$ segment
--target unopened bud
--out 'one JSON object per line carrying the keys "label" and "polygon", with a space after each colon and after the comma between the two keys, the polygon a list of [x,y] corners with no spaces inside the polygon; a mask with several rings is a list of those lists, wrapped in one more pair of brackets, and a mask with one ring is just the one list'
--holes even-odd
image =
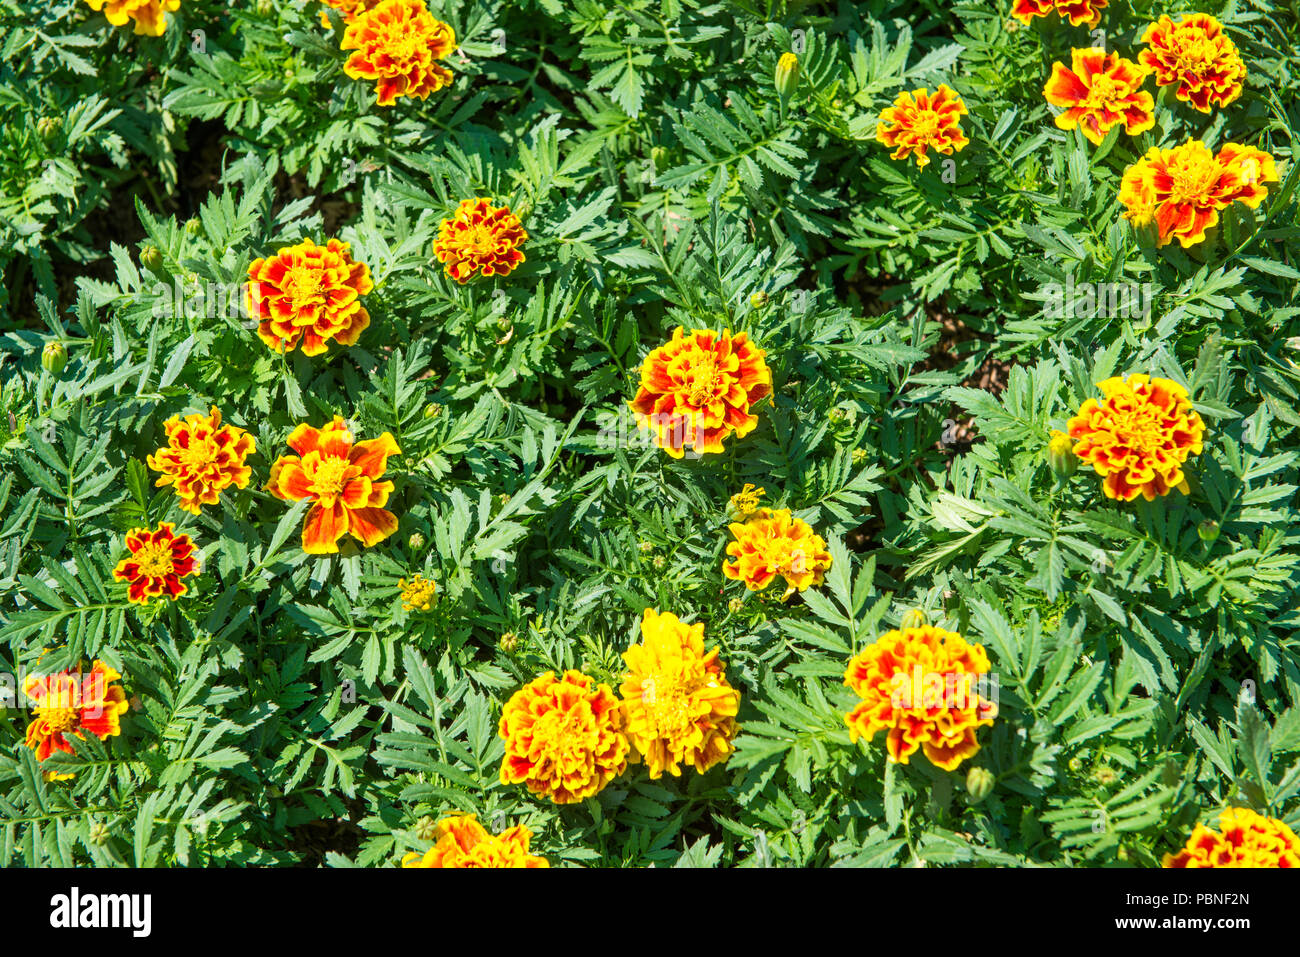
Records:
{"label": "unopened bud", "polygon": [[192,237],[200,234],[202,227],[200,220],[196,217],[191,219],[186,222],[184,228],[186,233]]}
{"label": "unopened bud", "polygon": [[1078,456],[1073,452],[1074,441],[1068,434],[1054,429],[1047,447],[1047,457],[1049,465],[1054,475],[1063,480],[1072,475],[1077,468],[1079,463]]}
{"label": "unopened bud", "polygon": [[770,297],[767,292],[759,290],[751,294],[750,301],[752,308],[757,309],[761,309],[767,306],[770,301]]}
{"label": "unopened bud", "polygon": [[419,532],[413,532],[408,539],[408,546],[412,551],[417,551],[423,548],[426,541],[424,536]]}
{"label": "unopened bud", "polygon": [[923,627],[926,623],[926,615],[924,611],[918,608],[910,610],[903,615],[900,626],[902,628],[918,628]]}
{"label": "unopened bud", "polygon": [[41,363],[43,368],[52,374],[57,375],[63,370],[67,361],[67,351],[63,344],[57,341],[51,341],[45,345],[42,352]]}
{"label": "unopened bud", "polygon": [[48,142],[54,139],[62,129],[63,121],[61,117],[41,117],[37,123],[37,130],[42,139]]}
{"label": "unopened bud", "polygon": [[162,255],[160,251],[156,246],[151,245],[147,245],[140,251],[140,259],[143,266],[153,272],[158,271],[162,264]]}
{"label": "unopened bud", "polygon": [[437,834],[437,823],[433,817],[426,815],[418,819],[413,830],[414,834],[420,839],[426,841],[433,841]]}
{"label": "unopened bud", "polygon": [[968,772],[966,780],[966,787],[968,794],[968,799],[971,804],[978,804],[985,800],[993,790],[996,779],[992,772],[985,768],[979,767],[972,767]]}
{"label": "unopened bud", "polygon": [[1220,534],[1220,527],[1218,523],[1211,519],[1206,519],[1198,524],[1197,529],[1199,537],[1206,542],[1212,542],[1218,538]]}
{"label": "unopened bud", "polygon": [[798,58],[794,53],[788,52],[781,55],[778,61],[774,79],[776,91],[783,102],[788,101],[798,85],[800,70]]}
{"label": "unopened bud", "polygon": [[424,418],[429,419],[435,418],[442,412],[442,406],[437,403],[429,402],[423,411]]}
{"label": "unopened bud", "polygon": [[518,646],[518,635],[514,632],[506,632],[500,636],[498,644],[501,650],[508,654],[514,653]]}

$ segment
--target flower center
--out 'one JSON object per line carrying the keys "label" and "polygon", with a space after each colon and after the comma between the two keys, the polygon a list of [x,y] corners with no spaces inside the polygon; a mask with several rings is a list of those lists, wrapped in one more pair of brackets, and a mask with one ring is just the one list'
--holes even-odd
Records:
{"label": "flower center", "polygon": [[931,111],[924,111],[917,114],[912,126],[914,134],[920,139],[931,140],[935,138],[939,129],[939,115]]}
{"label": "flower center", "polygon": [[1153,413],[1149,411],[1133,411],[1116,416],[1114,431],[1117,441],[1135,451],[1146,453],[1153,451],[1165,445],[1166,435]]}
{"label": "flower center", "polygon": [[[656,674],[643,683],[642,701],[655,728],[657,737],[675,739],[685,734],[691,729],[693,722],[689,707],[689,699],[680,683],[662,675]],[[645,693],[653,688],[652,694]]]}
{"label": "flower center", "polygon": [[295,308],[317,304],[324,297],[320,289],[324,275],[321,269],[306,265],[294,265],[287,270],[283,283],[284,294],[290,298]]}
{"label": "flower center", "polygon": [[1198,38],[1186,42],[1180,49],[1175,64],[1176,73],[1183,74],[1190,73],[1197,77],[1213,66],[1218,57],[1218,52],[1213,43],[1208,38]]}
{"label": "flower center", "polygon": [[703,405],[714,396],[719,376],[716,357],[711,353],[698,360],[691,368],[692,378],[688,398],[689,404],[698,408]]}
{"label": "flower center", "polygon": [[138,551],[133,556],[140,569],[140,576],[148,578],[161,578],[174,572],[174,566],[170,541],[159,543],[147,543]]}
{"label": "flower center", "polygon": [[213,464],[216,458],[216,446],[210,439],[198,440],[192,438],[189,447],[185,449],[180,458],[180,463],[191,472],[201,472]]}
{"label": "flower center", "polygon": [[316,493],[320,498],[332,500],[340,495],[346,482],[346,474],[350,464],[346,459],[336,456],[330,456],[321,460],[313,476],[313,486]]}
{"label": "flower center", "polygon": [[1086,105],[1094,109],[1105,109],[1115,112],[1116,101],[1120,100],[1127,92],[1126,86],[1105,75],[1099,74],[1092,77]]}
{"label": "flower center", "polygon": [[1203,202],[1220,175],[1219,165],[1207,154],[1181,157],[1176,163],[1169,165],[1168,172],[1172,180],[1171,199],[1175,202]]}

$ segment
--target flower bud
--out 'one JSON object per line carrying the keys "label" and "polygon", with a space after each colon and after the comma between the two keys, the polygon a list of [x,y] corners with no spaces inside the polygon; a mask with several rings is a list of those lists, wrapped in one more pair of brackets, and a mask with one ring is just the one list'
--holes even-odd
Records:
{"label": "flower bud", "polygon": [[851,454],[852,465],[862,465],[868,458],[868,453],[866,449],[856,448]]}
{"label": "flower bud", "polygon": [[140,259],[143,266],[153,272],[157,272],[160,268],[163,260],[162,255],[159,249],[152,245],[147,245],[140,251]]}
{"label": "flower bud", "polygon": [[191,219],[186,222],[184,228],[186,233],[192,237],[200,235],[202,227],[200,220],[196,217]]}
{"label": "flower bud", "polygon": [[67,351],[63,344],[57,341],[51,341],[45,345],[42,352],[41,363],[43,368],[52,374],[57,375],[64,369],[67,361]]}
{"label": "flower bud", "polygon": [[794,53],[786,52],[781,55],[776,68],[774,81],[776,90],[782,102],[787,102],[790,98],[798,85],[800,70],[798,58]]}
{"label": "flower bud", "polygon": [[767,292],[759,290],[751,294],[750,299],[751,307],[755,309],[761,309],[767,306],[770,302],[770,298]]}
{"label": "flower bud", "polygon": [[923,627],[926,623],[926,613],[922,610],[918,608],[910,610],[903,615],[900,625],[901,628],[916,628]]}
{"label": "flower bud", "polygon": [[412,533],[408,539],[408,547],[413,551],[418,551],[424,548],[425,542],[425,537],[418,531]]}
{"label": "flower bud", "polygon": [[414,834],[420,839],[426,841],[433,841],[437,834],[437,823],[433,817],[426,815],[418,819],[413,830]]}
{"label": "flower bud", "polygon": [[506,632],[500,636],[498,644],[501,650],[507,654],[513,654],[516,650],[518,646],[518,635],[514,632]]}
{"label": "flower bud", "polygon": [[424,418],[429,419],[434,419],[442,412],[442,406],[437,403],[429,402],[423,411]]}
{"label": "flower bud", "polygon": [[1068,434],[1054,429],[1047,447],[1047,457],[1049,465],[1054,475],[1059,479],[1064,480],[1070,477],[1078,467],[1079,460],[1073,451],[1074,441]]}
{"label": "flower bud", "polygon": [[665,171],[668,167],[669,161],[669,151],[664,146],[653,146],[650,152],[650,156],[653,163],[655,172],[658,173]]}
{"label": "flower bud", "polygon": [[1218,538],[1220,533],[1220,527],[1218,523],[1211,519],[1206,519],[1198,524],[1197,529],[1199,537],[1206,542],[1212,542]]}
{"label": "flower bud", "polygon": [[993,790],[995,783],[995,777],[992,772],[985,768],[979,767],[972,767],[968,772],[966,780],[966,787],[968,794],[968,799],[971,804],[978,804],[985,800]]}
{"label": "flower bud", "polygon": [[97,821],[91,827],[89,836],[92,843],[101,847],[106,844],[110,836],[108,827],[102,822]]}
{"label": "flower bud", "polygon": [[63,121],[61,117],[41,117],[37,123],[37,132],[45,142],[49,142],[56,138],[63,126]]}
{"label": "flower bud", "polygon": [[728,601],[728,610],[733,614],[740,613],[743,609],[743,599],[738,597],[734,597]]}

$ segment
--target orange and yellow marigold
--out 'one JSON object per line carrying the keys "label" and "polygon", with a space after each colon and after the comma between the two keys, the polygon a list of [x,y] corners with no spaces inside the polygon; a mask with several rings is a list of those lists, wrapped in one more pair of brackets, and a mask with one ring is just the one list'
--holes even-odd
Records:
{"label": "orange and yellow marigold", "polygon": [[1170,380],[1136,373],[1125,378],[1111,377],[1098,384],[1104,400],[1087,399],[1067,426],[1075,454],[1104,478],[1103,492],[1110,498],[1129,502],[1141,494],[1148,502],[1176,488],[1185,494],[1190,490],[1181,467],[1190,455],[1201,454],[1204,424],[1189,402],[1185,388]]}
{"label": "orange and yellow marigold", "polygon": [[1152,71],[1159,86],[1177,85],[1176,97],[1206,114],[1215,106],[1223,107],[1240,97],[1247,71],[1235,44],[1224,31],[1221,23],[1208,14],[1194,13],[1183,16],[1176,24],[1168,15],[1147,27],[1142,40],[1148,47],[1139,54],[1140,62]]}
{"label": "orange and yellow marigold", "polygon": [[645,760],[652,780],[666,772],[680,777],[680,764],[692,765],[700,774],[732,753],[740,693],[728,684],[717,648],[704,652],[702,623],[687,625],[670,613],[659,614],[655,609],[645,609],[641,629],[641,643],[630,647],[622,656],[629,669],[619,690],[627,717],[627,736],[641,758]]}
{"label": "orange and yellow marigold", "polygon": [[519,219],[508,206],[494,206],[488,198],[461,200],[451,218],[442,220],[433,248],[436,258],[443,263],[445,274],[462,285],[477,273],[487,277],[507,275],[526,260],[520,247],[529,238]]}
{"label": "orange and yellow marigold", "polygon": [[934,766],[951,771],[980,750],[975,734],[979,726],[991,726],[997,713],[996,694],[986,698],[987,680],[979,678],[991,669],[984,647],[969,643],[957,633],[927,625],[891,630],[850,660],[844,681],[862,700],[846,717],[852,740],[872,738],[879,730],[888,729],[886,745],[890,760],[906,764],[919,747]]}
{"label": "orange and yellow marigold", "polygon": [[134,34],[161,37],[166,29],[165,13],[177,11],[180,7],[180,0],[85,0],[93,10],[104,12],[110,24],[118,27],[134,20]]}
{"label": "orange and yellow marigold", "polygon": [[163,474],[155,482],[156,486],[174,486],[182,509],[197,515],[205,504],[217,504],[221,491],[230,486],[241,489],[247,487],[252,471],[245,463],[247,456],[256,451],[254,438],[239,427],[221,424],[221,413],[213,406],[208,415],[171,416],[164,424],[167,444],[147,458],[148,467]]}
{"label": "orange and yellow marigold", "polygon": [[1145,69],[1113,52],[1088,47],[1072,49],[1071,69],[1059,62],[1053,64],[1052,73],[1043,91],[1047,102],[1065,110],[1054,119],[1057,127],[1067,130],[1079,127],[1092,144],[1100,144],[1112,127],[1122,123],[1127,134],[1133,136],[1153,128],[1155,124],[1153,96],[1140,88],[1146,73]]}
{"label": "orange and yellow marigold", "polygon": [[1128,208],[1123,216],[1139,228],[1155,222],[1160,246],[1176,238],[1184,249],[1203,241],[1207,230],[1218,224],[1220,212],[1237,201],[1252,209],[1258,208],[1269,192],[1265,183],[1278,181],[1275,161],[1271,155],[1251,146],[1226,143],[1215,156],[1201,141],[1193,140],[1170,150],[1153,149],[1126,170],[1121,182],[1119,200]]}
{"label": "orange and yellow marigold", "polygon": [[765,590],[779,574],[788,586],[782,597],[783,601],[795,592],[823,583],[825,571],[831,567],[832,558],[823,539],[803,520],[795,517],[789,509],[774,510],[758,509],[745,523],[732,523],[728,528],[735,540],[727,545],[726,554],[734,558],[734,562],[723,561],[723,572],[726,578],[741,581],[752,591]]}
{"label": "orange and yellow marigold", "polygon": [[1247,808],[1229,808],[1221,813],[1217,832],[1198,824],[1183,850],[1175,854],[1165,854],[1161,865],[1166,868],[1300,868],[1300,838],[1281,820],[1265,817]]}
{"label": "orange and yellow marigold", "polygon": [[189,590],[181,579],[198,573],[198,562],[193,544],[188,534],[175,535],[173,523],[162,522],[156,530],[145,528],[133,528],[126,535],[125,542],[130,554],[115,567],[113,574],[116,579],[128,582],[128,600],[145,605],[154,597],[164,597],[174,601]]}
{"label": "orange and yellow marigold", "polygon": [[1013,0],[1012,15],[1021,22],[1027,25],[1036,17],[1046,17],[1053,12],[1074,26],[1095,26],[1101,21],[1101,11],[1107,6],[1108,0]]}
{"label": "orange and yellow marigold", "polygon": [[300,343],[304,355],[313,356],[327,352],[329,340],[345,345],[354,345],[371,320],[359,299],[374,289],[368,265],[353,260],[348,243],[331,238],[325,246],[318,246],[309,238],[296,245],[279,249],[275,256],[255,260],[249,267],[245,298],[249,316],[259,321],[258,336],[275,352],[293,351]]}
{"label": "orange and yellow marigold", "polygon": [[[340,12],[344,25],[349,24],[359,15],[377,6],[383,0],[320,0],[323,6],[330,7]],[[330,21],[325,10],[320,10],[319,15],[321,26],[325,28],[330,28]]]}
{"label": "orange and yellow marigold", "polygon": [[732,334],[728,328],[720,335],[710,328],[687,331],[678,326],[669,342],[651,351],[642,364],[639,392],[629,403],[640,429],[649,429],[656,444],[677,459],[682,457],[687,446],[697,453],[723,452],[723,439],[732,433],[742,438],[756,427],[759,419],[750,411],[753,405],[772,393],[772,375],[765,361],[765,352],[752,344],[745,333]]}
{"label": "orange and yellow marigold", "polygon": [[560,804],[575,803],[596,794],[626,769],[631,746],[626,735],[624,709],[607,684],[595,685],[594,680],[578,671],[568,670],[560,680],[550,671],[518,690],[505,705],[499,724],[499,735],[505,742],[505,753],[500,771],[502,784],[525,784],[532,793]]}
{"label": "orange and yellow marigold", "polygon": [[426,853],[409,852],[403,859],[402,868],[549,868],[547,859],[529,854],[529,845],[532,833],[527,827],[516,825],[495,836],[487,832],[473,814],[448,816],[437,824],[435,843]]}
{"label": "orange and yellow marigold", "polygon": [[376,5],[354,15],[346,28],[340,49],[353,51],[344,65],[344,72],[351,78],[376,80],[377,105],[390,106],[401,96],[423,99],[452,82],[453,73],[436,61],[446,58],[456,47],[455,33],[449,25],[433,17],[422,0],[384,0]]}
{"label": "orange and yellow marigold", "polygon": [[298,455],[281,456],[272,467],[268,490],[278,498],[289,501],[310,500],[312,504],[303,522],[302,543],[304,550],[312,555],[338,552],[338,541],[347,533],[370,547],[392,535],[398,528],[397,517],[384,508],[394,487],[393,481],[380,481],[386,470],[387,458],[401,453],[392,435],[386,431],[377,439],[357,441],[340,416],[335,416],[332,423],[319,429],[301,423],[286,440]]}
{"label": "orange and yellow marigold", "polygon": [[950,155],[963,149],[970,142],[960,127],[960,117],[969,113],[960,96],[945,84],[941,84],[932,96],[926,88],[900,92],[892,106],[882,110],[876,133],[877,141],[892,149],[891,159],[906,160],[909,155],[915,156],[918,168],[923,168],[931,161],[926,152],[932,148],[941,154]]}
{"label": "orange and yellow marigold", "polygon": [[[128,708],[125,692],[116,682],[122,677],[116,670],[96,659],[90,673],[64,671],[51,675],[27,675],[24,680],[24,694],[31,700],[35,714],[26,731],[25,742],[34,751],[38,761],[45,761],[55,750],[75,755],[74,748],[68,740],[70,736],[82,737],[89,733],[101,740],[120,734],[120,717]],[[46,772],[48,779],[66,779],[72,775]]]}

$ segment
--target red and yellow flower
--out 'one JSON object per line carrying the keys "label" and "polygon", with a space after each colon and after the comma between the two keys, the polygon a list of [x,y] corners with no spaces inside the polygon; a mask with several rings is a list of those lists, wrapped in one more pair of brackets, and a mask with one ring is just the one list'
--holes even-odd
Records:
{"label": "red and yellow flower", "polygon": [[[323,5],[339,11],[344,24],[350,24],[356,17],[378,5],[383,0],[319,0]],[[320,10],[319,15],[321,26],[325,28],[330,28],[330,22],[325,10]]]}
{"label": "red and yellow flower", "polygon": [[1012,11],[1012,15],[1021,22],[1028,26],[1035,17],[1046,17],[1050,14],[1054,13],[1074,26],[1095,26],[1101,21],[1101,11],[1107,6],[1108,0],[1014,0]]}
{"label": "red and yellow flower", "polygon": [[499,778],[503,784],[524,783],[532,794],[548,798],[556,804],[570,804],[595,795],[627,767],[631,746],[626,735],[624,709],[607,684],[595,685],[594,680],[578,671],[568,670],[560,680],[549,671],[517,691],[504,706],[498,729],[506,747]]}
{"label": "red and yellow flower", "polygon": [[221,424],[221,413],[213,406],[208,415],[191,414],[182,419],[174,415],[164,423],[167,445],[146,458],[151,470],[162,473],[154,484],[159,487],[173,485],[182,509],[196,515],[200,513],[202,504],[218,504],[220,492],[230,486],[241,489],[246,488],[252,471],[245,463],[247,456],[256,451],[253,437],[239,427]]}
{"label": "red and yellow flower", "polygon": [[403,858],[402,868],[549,868],[547,859],[528,853],[532,831],[521,825],[512,826],[497,837],[488,833],[473,814],[449,816],[437,823],[435,845],[422,855],[412,851]]}
{"label": "red and yellow flower", "polygon": [[1187,495],[1189,489],[1182,468],[1189,456],[1201,453],[1205,425],[1190,404],[1185,388],[1170,380],[1136,373],[1125,378],[1111,377],[1098,384],[1104,400],[1087,399],[1068,425],[1068,434],[1075,443],[1072,451],[1104,478],[1103,491],[1110,498],[1128,502],[1141,494],[1148,502],[1176,488]]}
{"label": "red and yellow flower", "polygon": [[433,248],[436,258],[443,263],[445,274],[462,285],[477,273],[485,277],[507,275],[526,260],[520,247],[529,238],[519,219],[508,206],[494,206],[488,198],[462,200],[451,218],[442,220]]}
{"label": "red and yellow flower", "polygon": [[825,571],[831,567],[832,559],[825,542],[806,522],[793,516],[789,509],[774,510],[758,509],[745,523],[732,523],[728,527],[735,540],[727,545],[726,554],[734,558],[734,563],[724,560],[722,570],[726,578],[743,581],[748,589],[755,591],[766,589],[779,574],[785,580],[787,587],[780,600],[785,601],[792,593],[823,583]]}
{"label": "red and yellow flower", "polygon": [[960,127],[960,117],[969,113],[960,96],[945,84],[941,84],[932,96],[926,88],[900,92],[892,106],[882,110],[876,133],[877,141],[892,149],[891,159],[904,160],[910,155],[915,157],[918,168],[923,169],[930,161],[927,151],[932,148],[939,153],[950,155],[963,149],[970,142]]}
{"label": "red and yellow flower", "polygon": [[1152,71],[1159,86],[1177,85],[1176,97],[1206,114],[1215,106],[1223,107],[1240,97],[1247,71],[1236,46],[1217,19],[1207,14],[1195,13],[1183,16],[1176,24],[1168,15],[1148,26],[1141,40],[1148,47],[1139,54],[1140,62]]}
{"label": "red and yellow flower", "polygon": [[[68,738],[91,734],[101,740],[120,734],[120,717],[129,707],[121,685],[113,684],[122,677],[116,670],[96,659],[89,674],[67,671],[45,676],[29,675],[24,678],[24,694],[31,700],[35,715],[26,730],[25,743],[34,751],[38,761],[45,761],[55,750],[70,754],[76,754]],[[67,779],[74,775],[46,772],[46,779]]]}
{"label": "red and yellow flower", "polygon": [[85,0],[93,10],[104,12],[110,24],[118,27],[134,20],[134,34],[161,37],[166,31],[166,12],[176,12],[180,7],[180,0]]}
{"label": "red and yellow flower", "polygon": [[296,426],[286,442],[298,454],[281,456],[272,467],[268,491],[285,501],[311,500],[312,504],[305,517],[302,534],[302,548],[310,554],[337,553],[339,540],[347,533],[370,547],[392,535],[399,528],[396,516],[384,508],[394,487],[393,481],[380,481],[386,470],[387,458],[401,453],[392,435],[386,431],[377,439],[356,441],[342,417],[335,415],[332,423],[319,429],[303,424]]}
{"label": "red and yellow flower", "polygon": [[725,759],[734,749],[740,693],[729,685],[716,647],[705,654],[702,623],[687,625],[670,613],[659,614],[655,609],[645,609],[641,629],[641,643],[630,647],[622,656],[629,669],[619,689],[627,719],[626,734],[639,755],[646,763],[652,780],[666,772],[680,777],[680,765],[694,766],[699,774]]}
{"label": "red and yellow flower", "polygon": [[753,431],[759,420],[751,411],[752,406],[772,393],[772,379],[763,350],[755,348],[743,331],[733,336],[728,328],[720,335],[710,328],[687,331],[678,326],[669,342],[651,351],[642,364],[639,392],[629,403],[640,429],[650,429],[655,443],[675,458],[681,458],[688,445],[695,453],[724,452],[723,439],[733,432],[739,439]]}
{"label": "red and yellow flower", "polygon": [[437,62],[450,54],[456,47],[456,38],[451,26],[433,17],[422,0],[384,0],[376,5],[354,15],[345,30],[340,49],[353,51],[344,65],[344,72],[351,78],[376,80],[377,105],[390,107],[400,95],[424,100],[432,93],[450,84],[453,78],[452,72]]}
{"label": "red and yellow flower", "polygon": [[1052,74],[1043,91],[1048,103],[1065,110],[1054,119],[1057,127],[1067,130],[1079,127],[1092,143],[1100,144],[1112,127],[1122,123],[1127,134],[1133,136],[1153,128],[1155,124],[1153,96],[1141,88],[1146,73],[1145,69],[1113,52],[1088,47],[1072,49],[1072,69],[1059,62],[1053,64]]}
{"label": "red and yellow flower", "polygon": [[331,238],[323,248],[307,238],[297,245],[279,249],[274,257],[259,258],[249,266],[245,297],[249,316],[259,321],[258,336],[275,352],[293,351],[301,342],[303,354],[310,356],[326,353],[330,339],[342,345],[354,345],[370,323],[370,316],[359,300],[374,288],[368,265],[352,260],[349,244]]}
{"label": "red and yellow flower", "polygon": [[154,597],[164,597],[174,601],[189,590],[181,579],[199,573],[195,547],[188,534],[175,535],[173,523],[161,522],[156,531],[141,527],[131,529],[124,539],[130,555],[115,566],[113,574],[116,579],[128,582],[128,599],[134,603],[146,604]]}
{"label": "red and yellow flower", "polygon": [[1165,854],[1162,861],[1163,868],[1300,868],[1300,839],[1283,821],[1265,817],[1247,808],[1228,808],[1220,815],[1218,832],[1198,824],[1183,850],[1176,854]]}
{"label": "red and yellow flower", "polygon": [[1265,183],[1278,181],[1275,161],[1270,154],[1251,146],[1226,143],[1215,156],[1201,141],[1193,140],[1170,150],[1153,149],[1126,170],[1121,182],[1119,200],[1128,208],[1124,214],[1137,228],[1155,222],[1160,246],[1176,238],[1185,249],[1206,239],[1206,231],[1219,223],[1219,212],[1237,201],[1252,209],[1257,208],[1269,194]]}
{"label": "red and yellow flower", "polygon": [[935,767],[951,771],[980,750],[975,731],[982,726],[991,726],[997,713],[997,703],[984,695],[990,662],[983,646],[966,642],[959,634],[928,625],[891,630],[850,660],[844,681],[862,700],[845,718],[852,740],[871,739],[879,730],[888,729],[886,747],[891,760],[905,764],[919,748]]}

